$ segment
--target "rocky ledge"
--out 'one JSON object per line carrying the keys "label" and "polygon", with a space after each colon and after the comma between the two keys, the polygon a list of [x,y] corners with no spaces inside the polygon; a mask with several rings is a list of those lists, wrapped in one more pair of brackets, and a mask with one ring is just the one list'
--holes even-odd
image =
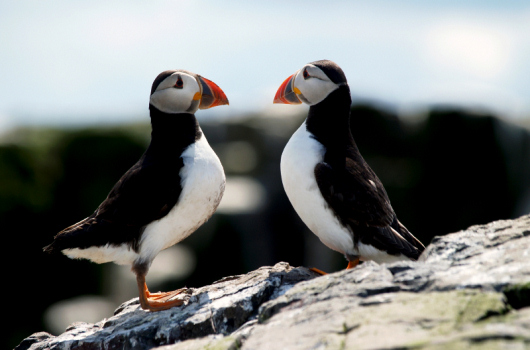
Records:
{"label": "rocky ledge", "polygon": [[285,263],[279,263],[272,267],[264,267],[244,275],[227,277],[206,287],[190,290],[185,306],[155,313],[140,310],[137,298],[122,304],[112,317],[95,324],[75,323],[57,337],[44,332],[34,334],[22,341],[16,350],[35,349],[147,349],[158,348],[166,350],[195,349],[475,349],[522,349],[530,347],[530,215],[514,220],[498,221],[433,239],[418,262],[402,262],[389,265],[366,262],[351,270],[317,276],[304,267],[294,268]]}

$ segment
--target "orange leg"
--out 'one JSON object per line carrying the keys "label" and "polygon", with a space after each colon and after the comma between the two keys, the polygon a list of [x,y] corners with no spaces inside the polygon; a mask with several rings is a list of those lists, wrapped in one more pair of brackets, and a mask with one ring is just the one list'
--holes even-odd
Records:
{"label": "orange leg", "polygon": [[159,311],[168,309],[173,307],[182,305],[184,303],[183,300],[175,299],[177,300],[169,300],[187,289],[180,289],[172,292],[162,293],[150,293],[145,282],[145,276],[137,275],[137,283],[139,291],[139,298],[142,309],[153,311]]}
{"label": "orange leg", "polygon": [[[358,258],[356,259],[348,262],[348,267],[347,265],[346,269],[351,269],[355,267],[359,264],[359,260]],[[310,268],[308,269],[320,275],[326,275],[327,273],[319,269],[315,268]]]}
{"label": "orange leg", "polygon": [[348,267],[347,265],[346,269],[351,269],[355,267],[359,264],[359,260],[358,258],[356,259],[348,262]]}

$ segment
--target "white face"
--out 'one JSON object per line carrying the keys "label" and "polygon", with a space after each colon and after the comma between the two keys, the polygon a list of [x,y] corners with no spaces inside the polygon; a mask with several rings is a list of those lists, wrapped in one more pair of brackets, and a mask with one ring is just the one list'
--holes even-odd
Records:
{"label": "white face", "polygon": [[199,106],[201,98],[201,90],[196,78],[186,73],[180,72],[175,72],[162,81],[150,97],[150,103],[162,112],[169,113],[195,113]]}
{"label": "white face", "polygon": [[[325,99],[328,95],[340,86],[334,83],[333,83],[321,69],[311,64],[306,64],[301,70],[297,72],[294,82],[295,91],[300,99],[305,103],[310,105],[314,105]],[[295,90],[298,89],[301,95]]]}

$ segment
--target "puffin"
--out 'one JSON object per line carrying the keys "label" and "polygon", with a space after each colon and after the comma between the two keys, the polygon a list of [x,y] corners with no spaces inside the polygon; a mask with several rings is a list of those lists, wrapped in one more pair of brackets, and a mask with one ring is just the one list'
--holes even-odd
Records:
{"label": "puffin", "polygon": [[[292,136],[283,150],[280,163],[281,177],[285,192],[298,215],[311,231],[329,248],[343,254],[348,262],[347,269],[354,268],[361,261],[372,260],[378,263],[390,263],[403,260],[416,261],[426,247],[397,219],[383,184],[361,155],[350,129],[351,96],[345,74],[337,64],[329,60],[320,60],[307,64],[284,81],[277,91],[273,103],[294,105],[304,103],[310,106],[307,118]],[[322,270],[312,268],[316,273],[325,274]]]}
{"label": "puffin", "polygon": [[163,71],[152,83],[149,106],[152,130],[150,143],[143,155],[116,183],[106,198],[91,215],[59,232],[51,244],[43,248],[46,253],[62,253],[72,259],[87,259],[97,263],[113,262],[123,265],[130,265],[136,276],[141,308],[151,311],[158,311],[181,305],[183,301],[175,296],[184,292],[186,288],[164,293],[150,293],[145,279],[151,264],[159,252],[185,239],[207,221],[217,209],[225,189],[225,175],[221,162],[210,146],[194,114],[198,110],[229,104],[226,94],[213,82],[195,73],[180,69]]}

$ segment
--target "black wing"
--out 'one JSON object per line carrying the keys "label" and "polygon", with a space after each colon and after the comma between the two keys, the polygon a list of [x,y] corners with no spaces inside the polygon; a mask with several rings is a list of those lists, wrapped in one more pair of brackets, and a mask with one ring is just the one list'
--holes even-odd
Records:
{"label": "black wing", "polygon": [[87,248],[91,246],[102,246],[108,244],[117,245],[128,242],[136,251],[138,242],[145,226],[151,222],[165,216],[177,202],[181,192],[181,179],[179,173],[184,164],[181,158],[169,165],[151,162],[144,155],[132,168],[128,170],[114,186],[107,197],[91,216],[63,230],[56,235],[53,243],[43,249],[51,254],[67,248]]}
{"label": "black wing", "polygon": [[369,244],[392,255],[397,255],[401,253],[416,260],[424,249],[423,245],[399,222],[391,206],[390,201],[382,183],[373,171],[364,160],[354,145],[347,150],[345,162],[342,166],[333,166],[326,162],[318,163],[315,168],[315,174],[320,191],[332,210],[344,226],[349,227],[355,233],[354,237],[356,245],[359,241],[365,244]]}

